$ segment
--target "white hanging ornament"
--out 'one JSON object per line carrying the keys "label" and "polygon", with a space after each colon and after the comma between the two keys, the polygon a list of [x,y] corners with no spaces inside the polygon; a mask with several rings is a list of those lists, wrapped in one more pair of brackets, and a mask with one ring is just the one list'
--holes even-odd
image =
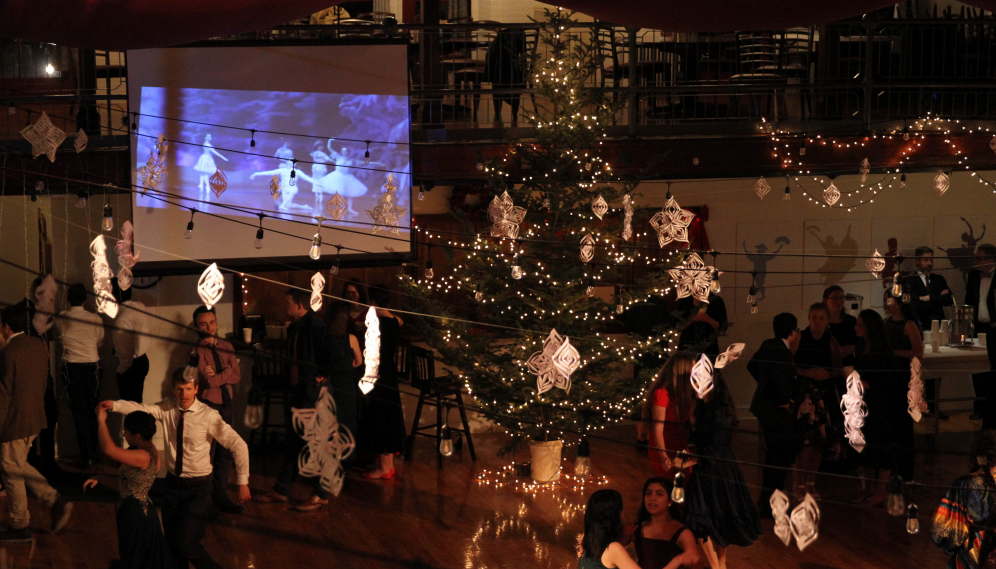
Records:
{"label": "white hanging ornament", "polygon": [[866,260],[866,267],[872,274],[875,278],[879,278],[881,273],[885,268],[886,264],[884,258],[876,248],[874,255]]}
{"label": "white hanging ornament", "polygon": [[713,366],[707,354],[701,354],[700,358],[694,365],[690,373],[690,381],[698,396],[701,400],[714,388],[713,371]]}
{"label": "white hanging ornament", "polygon": [[366,327],[364,353],[365,372],[359,383],[359,387],[362,393],[367,394],[372,390],[379,376],[380,350],[381,338],[379,326],[379,320],[375,307],[370,307],[366,314],[365,321]]}
{"label": "white hanging ornament", "polygon": [[147,190],[159,191],[159,187],[166,173],[166,153],[169,143],[161,132],[148,156],[146,164],[140,168],[137,172],[140,183],[140,192],[144,194]]}
{"label": "white hanging ornament", "polygon": [[825,189],[824,194],[824,198],[827,204],[831,206],[835,205],[839,199],[841,195],[839,191],[833,182],[831,182],[830,186]]}
{"label": "white hanging ornament", "polygon": [[198,282],[197,289],[200,298],[206,307],[210,309],[220,301],[224,290],[224,279],[216,263],[212,263],[202,274]]}
{"label": "white hanging ornament", "polygon": [[922,417],[923,393],[924,386],[921,377],[922,366],[919,358],[912,358],[910,366],[911,374],[911,378],[908,385],[909,388],[907,396],[908,404],[908,412],[915,422],[919,422]]}
{"label": "white hanging ornament", "polygon": [[347,201],[337,192],[325,203],[325,209],[331,219],[337,221],[341,220],[347,212]]}
{"label": "white hanging ornament", "polygon": [[942,171],[935,177],[934,182],[934,187],[939,195],[943,196],[945,192],[949,189],[949,177],[946,173]]}
{"label": "white hanging ornament", "polygon": [[627,194],[623,197],[624,211],[624,218],[623,229],[621,235],[624,241],[628,241],[632,235],[632,220],[634,212],[631,195]]}
{"label": "white hanging ornament", "polygon": [[583,263],[589,263],[592,261],[594,253],[594,247],[595,241],[591,233],[587,233],[581,240],[580,257]]}
{"label": "white hanging ornament", "polygon": [[74,148],[77,154],[78,154],[85,150],[87,146],[88,142],[88,138],[86,134],[83,129],[79,129],[74,139]]}
{"label": "white hanging ornament", "polygon": [[767,181],[762,177],[755,183],[754,189],[759,198],[763,200],[763,199],[769,192],[771,188]]}
{"label": "white hanging ornament", "polygon": [[97,311],[104,314],[113,319],[118,314],[118,305],[113,296],[111,281],[112,274],[106,256],[106,245],[102,235],[98,235],[91,243],[90,250],[93,260],[91,264],[93,272],[95,298]]}
{"label": "white hanging ornament", "polygon": [[861,181],[862,183],[866,182],[868,175],[870,172],[870,163],[867,157],[861,163],[859,168],[859,172],[861,176]]}
{"label": "white hanging ornament", "polygon": [[528,211],[524,208],[516,206],[506,190],[501,196],[496,196],[489,205],[488,210],[488,215],[489,219],[493,224],[491,231],[491,237],[503,237],[514,239],[518,237],[520,225]]}
{"label": "white hanging ornament", "polygon": [[779,489],[775,489],[769,500],[769,502],[775,523],[774,528],[774,532],[779,539],[788,547],[793,537],[790,520],[788,513],[790,502],[787,496]]}
{"label": "white hanging ornament", "polygon": [[301,476],[319,478],[321,487],[337,497],[340,492],[346,474],[341,462],[353,452],[355,443],[352,435],[346,427],[338,424],[335,403],[328,387],[322,387],[315,408],[301,409],[292,408],[292,422],[294,430],[307,442],[298,457],[298,469]]}
{"label": "white hanging ornament", "polygon": [[795,538],[797,546],[801,552],[818,538],[818,533],[820,517],[820,513],[818,505],[811,495],[807,493],[803,501],[793,509],[791,516],[791,527],[792,533]]}
{"label": "white hanging ornament", "polygon": [[570,344],[569,337],[561,337],[553,328],[543,345],[543,350],[532,354],[526,364],[530,373],[537,375],[537,394],[541,394],[555,387],[562,389],[568,393],[571,386],[570,376],[580,365],[580,357],[578,351]]}
{"label": "white hanging ornament", "polygon": [[691,253],[685,260],[682,267],[667,270],[676,285],[678,299],[691,296],[707,304],[712,284],[712,277],[713,267],[706,266],[697,253]]}
{"label": "white hanging ornament", "polygon": [[673,197],[668,199],[664,208],[650,219],[650,223],[658,235],[659,244],[661,248],[672,242],[688,242],[688,227],[696,215],[691,212],[681,208]]}
{"label": "white hanging ornament", "polygon": [[396,197],[395,194],[398,188],[397,183],[392,173],[389,173],[384,186],[385,192],[379,197],[377,205],[374,208],[367,210],[367,213],[375,223],[372,230],[372,234],[382,230],[388,232],[399,233],[400,227],[399,228],[400,216],[407,210],[395,204]]}
{"label": "white hanging ornament", "polygon": [[859,373],[855,371],[850,374],[847,379],[847,391],[841,399],[840,407],[845,419],[845,434],[851,444],[860,454],[865,446],[865,440],[861,430],[864,425],[864,420],[868,413],[867,407],[863,400],[863,387]]}
{"label": "white hanging ornament", "polygon": [[321,309],[323,302],[322,295],[326,282],[324,278],[320,272],[316,272],[312,277],[310,281],[312,293],[310,301],[310,305],[313,311],[317,312]]}
{"label": "white hanging ornament", "polygon": [[57,149],[66,138],[66,133],[54,125],[45,112],[42,112],[38,120],[33,124],[26,126],[21,132],[22,137],[30,143],[32,147],[32,155],[34,159],[43,154],[47,156],[50,161],[54,163]]}
{"label": "white hanging ornament", "polygon": [[717,356],[714,368],[717,369],[722,369],[732,362],[739,358],[745,347],[745,343],[733,343],[725,351]]}
{"label": "white hanging ornament", "polygon": [[600,221],[608,210],[608,206],[606,202],[602,196],[598,194],[598,196],[592,203],[592,210],[595,216],[596,215]]}

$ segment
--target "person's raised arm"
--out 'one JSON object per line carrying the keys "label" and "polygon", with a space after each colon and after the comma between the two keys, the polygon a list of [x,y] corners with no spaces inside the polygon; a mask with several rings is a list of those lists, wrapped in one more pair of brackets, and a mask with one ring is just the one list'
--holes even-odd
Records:
{"label": "person's raised arm", "polygon": [[106,424],[107,410],[104,406],[98,406],[97,410],[98,428],[98,440],[102,453],[116,462],[144,470],[151,464],[151,456],[145,450],[139,449],[124,449],[116,445],[112,439]]}
{"label": "person's raised arm", "polygon": [[163,401],[156,404],[148,405],[125,400],[119,400],[115,401],[109,400],[104,400],[98,406],[98,411],[102,408],[110,412],[114,412],[126,415],[135,411],[143,411],[149,413],[158,421],[162,422],[165,417],[165,412],[168,401]]}

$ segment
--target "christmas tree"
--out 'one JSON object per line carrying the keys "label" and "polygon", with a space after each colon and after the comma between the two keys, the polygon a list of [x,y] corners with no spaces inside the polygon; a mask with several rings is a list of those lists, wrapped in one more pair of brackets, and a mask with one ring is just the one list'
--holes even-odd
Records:
{"label": "christmas tree", "polygon": [[[637,180],[617,175],[599,153],[604,137],[602,126],[610,123],[619,106],[594,85],[603,65],[595,36],[577,32],[569,12],[550,10],[540,28],[538,53],[528,63],[539,106],[529,118],[536,132],[533,140],[515,144],[507,155],[482,162],[492,195],[485,215],[461,215],[470,239],[423,233],[425,243],[452,256],[453,275],[405,277],[406,293],[417,298],[417,310],[435,315],[415,322],[421,336],[441,354],[441,362],[455,369],[486,416],[513,436],[508,451],[528,438],[538,440],[562,439],[564,433],[584,433],[628,417],[643,399],[651,370],[634,380],[631,367],[637,357],[664,349],[673,332],[658,330],[654,337],[628,335],[622,322],[627,310],[670,286],[666,269],[682,261],[675,249],[661,249],[656,239],[636,246],[632,192]],[[468,314],[440,293],[455,289],[468,296],[476,310]],[[472,328],[472,321],[486,322],[492,326]]]}

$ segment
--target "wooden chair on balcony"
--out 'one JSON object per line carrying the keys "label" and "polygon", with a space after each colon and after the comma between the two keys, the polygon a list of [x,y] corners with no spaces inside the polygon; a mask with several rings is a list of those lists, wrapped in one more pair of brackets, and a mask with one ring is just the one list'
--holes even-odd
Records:
{"label": "wooden chair on balcony", "polygon": [[[422,436],[434,439],[439,469],[443,467],[443,456],[439,449],[442,438],[442,429],[448,417],[448,410],[451,405],[458,408],[462,423],[462,428],[449,427],[451,432],[459,437],[458,442],[462,442],[462,437],[466,437],[468,449],[472,460],[476,461],[476,456],[462,395],[463,382],[451,375],[437,377],[435,371],[435,358],[432,351],[412,345],[409,349],[410,374],[412,386],[419,389],[420,393],[411,429],[407,441],[405,452],[405,461],[411,460],[414,443],[417,436]],[[427,404],[436,406],[436,422],[430,425],[419,426],[423,406]]]}

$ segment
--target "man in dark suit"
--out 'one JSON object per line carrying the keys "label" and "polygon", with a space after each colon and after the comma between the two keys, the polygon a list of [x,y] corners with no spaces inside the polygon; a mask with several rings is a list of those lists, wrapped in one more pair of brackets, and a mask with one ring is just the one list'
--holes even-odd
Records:
{"label": "man in dark suit", "polygon": [[[910,294],[913,307],[920,321],[921,327],[924,331],[929,331],[933,320],[942,320],[946,319],[943,307],[953,305],[954,301],[949,287],[943,275],[932,273],[933,263],[933,250],[925,245],[915,249],[915,265],[918,273],[906,277],[904,284]],[[929,403],[933,403],[936,387],[937,378],[924,378],[924,398]],[[940,419],[947,419],[947,415],[940,413]]]}
{"label": "man in dark suit", "polygon": [[73,509],[27,460],[28,452],[39,433],[46,427],[45,398],[48,374],[48,350],[43,340],[24,334],[28,328],[28,312],[21,305],[12,305],[0,312],[0,334],[7,343],[0,355],[0,465],[4,484],[7,488],[9,497],[10,529],[0,532],[0,541],[32,541],[27,496],[28,488],[51,510],[52,532],[59,531],[67,522]]}
{"label": "man in dark suit", "polygon": [[757,418],[764,438],[766,449],[762,479],[762,488],[759,500],[759,512],[761,516],[771,518],[772,513],[769,501],[774,490],[783,488],[787,475],[787,469],[794,461],[799,448],[797,435],[797,415],[793,400],[795,381],[794,362],[793,355],[789,347],[799,334],[797,318],[790,313],[781,313],[774,317],[773,326],[775,337],[764,341],[747,366],[748,370],[758,383],[750,407],[750,412]]}
{"label": "man in dark suit", "polygon": [[[992,337],[996,329],[996,289],[993,285],[994,267],[996,267],[996,246],[989,244],[978,245],[975,255],[975,269],[969,273],[967,281],[965,304],[975,307],[975,332],[987,334],[987,352],[991,367],[996,367],[996,348]],[[983,429],[996,427],[996,401],[976,401],[973,417],[984,419]],[[989,397],[992,390],[994,371],[973,375],[973,383],[977,397]]]}

